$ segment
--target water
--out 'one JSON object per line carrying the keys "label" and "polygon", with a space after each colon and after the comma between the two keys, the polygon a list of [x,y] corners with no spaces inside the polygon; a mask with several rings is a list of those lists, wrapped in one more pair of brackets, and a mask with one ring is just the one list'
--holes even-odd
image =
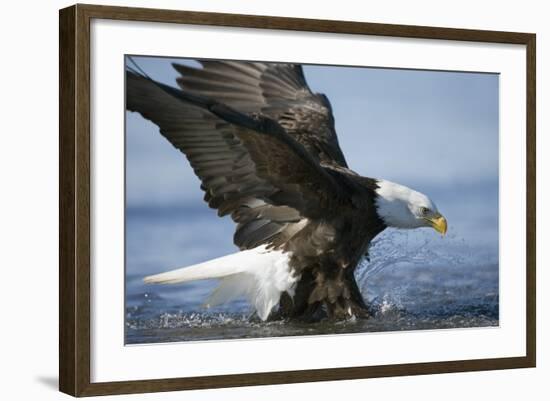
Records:
{"label": "water", "polygon": [[499,326],[498,208],[485,204],[487,186],[478,188],[462,188],[462,193],[468,193],[468,202],[453,202],[453,198],[445,199],[445,213],[450,223],[449,234],[444,239],[429,229],[409,231],[387,230],[373,241],[369,261],[365,260],[357,269],[356,276],[363,295],[371,307],[373,317],[342,322],[322,322],[311,324],[284,321],[260,322],[243,299],[211,309],[206,309],[201,305],[216,284],[213,280],[169,286],[145,285],[142,281],[143,276],[188,265],[235,252],[232,242],[233,224],[229,219],[220,219],[204,205],[189,208],[177,206],[127,208],[126,297],[126,344],[184,341],[210,340],[326,334]]}
{"label": "water", "polygon": [[367,287],[367,298],[375,315],[371,318],[334,323],[326,322],[308,324],[282,321],[262,322],[253,316],[245,302],[236,302],[210,310],[201,309],[200,302],[192,301],[197,297],[204,299],[212,285],[187,284],[185,288],[167,287],[153,288],[140,284],[140,277],[133,277],[128,280],[128,291],[126,339],[127,344],[161,342],[311,335],[370,332],[498,326],[499,309],[498,280],[498,265],[493,265],[469,266],[460,269],[448,266],[417,266],[406,269],[387,269],[371,278],[363,287]]}

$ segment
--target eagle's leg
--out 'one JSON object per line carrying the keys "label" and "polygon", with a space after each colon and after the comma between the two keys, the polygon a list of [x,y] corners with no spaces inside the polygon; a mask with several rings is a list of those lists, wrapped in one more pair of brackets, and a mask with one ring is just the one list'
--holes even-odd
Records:
{"label": "eagle's leg", "polygon": [[310,322],[317,321],[327,318],[333,320],[342,320],[354,317],[363,318],[369,318],[368,308],[361,294],[352,271],[345,269],[339,269],[335,271],[318,271],[312,274],[310,271],[304,272],[293,297],[285,293],[281,298],[279,310],[279,315],[284,318],[292,318]]}
{"label": "eagle's leg", "polygon": [[295,319],[308,322],[315,322],[326,318],[326,311],[324,310],[322,302],[309,302],[309,298],[311,293],[315,287],[315,279],[310,270],[303,272],[296,288],[293,296],[291,296],[286,292],[282,294],[279,306],[278,316],[284,318]]}
{"label": "eagle's leg", "polygon": [[[344,289],[341,294],[336,300],[332,313],[329,311],[329,317],[336,319],[344,319],[352,317],[362,318],[366,318],[370,317],[369,309],[363,298],[353,274],[350,277],[346,277],[343,283]],[[329,302],[329,310],[331,304]]]}
{"label": "eagle's leg", "polygon": [[[358,287],[352,272],[345,269],[339,269],[337,273],[329,276],[325,276],[321,282],[320,288],[327,289],[318,291],[325,296],[323,301],[326,306],[328,318],[334,320],[342,320],[356,317],[359,318],[365,318],[369,317],[368,309]],[[315,293],[311,295],[315,297]]]}

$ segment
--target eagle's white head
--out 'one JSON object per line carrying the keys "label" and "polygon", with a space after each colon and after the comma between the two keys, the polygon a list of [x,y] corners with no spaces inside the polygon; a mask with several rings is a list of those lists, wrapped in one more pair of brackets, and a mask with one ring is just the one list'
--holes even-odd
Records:
{"label": "eagle's white head", "polygon": [[447,221],[439,212],[436,205],[430,198],[423,194],[413,190],[405,186],[384,180],[378,180],[379,189],[376,189],[377,196],[375,201],[377,209],[377,213],[387,226],[397,228],[410,229],[424,227],[431,227],[443,235],[447,232]]}

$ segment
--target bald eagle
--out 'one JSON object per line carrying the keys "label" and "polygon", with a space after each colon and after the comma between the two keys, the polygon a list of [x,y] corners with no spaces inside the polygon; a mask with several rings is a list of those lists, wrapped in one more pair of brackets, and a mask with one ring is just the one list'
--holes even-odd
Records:
{"label": "bald eagle", "polygon": [[144,278],[144,282],[169,284],[208,279],[219,279],[219,285],[205,302],[208,307],[240,297],[246,297],[261,320],[281,318],[311,321],[369,316],[368,308],[355,281],[354,272],[362,258],[367,256],[371,241],[387,227],[406,229],[430,227],[444,235],[448,224],[430,197],[405,186],[385,180],[361,176],[349,168],[338,142],[330,103],[325,95],[312,92],[306,81],[301,65],[295,64],[201,60],[199,68],[178,64],[172,64],[179,74],[176,87],[163,84],[152,79],[137,66],[126,68],[126,107],[156,124],[165,138],[186,156],[201,183],[205,202],[221,216],[229,215],[236,225],[233,241],[240,251],[231,255]]}

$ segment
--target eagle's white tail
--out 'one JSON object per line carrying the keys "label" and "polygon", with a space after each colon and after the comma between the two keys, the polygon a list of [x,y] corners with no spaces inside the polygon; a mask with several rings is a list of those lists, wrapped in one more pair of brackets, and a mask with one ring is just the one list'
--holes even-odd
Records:
{"label": "eagle's white tail", "polygon": [[205,303],[206,307],[214,306],[234,299],[244,295],[254,307],[259,317],[265,321],[274,307],[279,302],[281,294],[286,291],[292,295],[299,277],[294,275],[289,266],[290,254],[280,251],[266,250],[264,245],[256,248],[239,252],[188,267],[178,269],[144,278],[144,283],[172,284],[205,279],[220,279],[220,283]]}

